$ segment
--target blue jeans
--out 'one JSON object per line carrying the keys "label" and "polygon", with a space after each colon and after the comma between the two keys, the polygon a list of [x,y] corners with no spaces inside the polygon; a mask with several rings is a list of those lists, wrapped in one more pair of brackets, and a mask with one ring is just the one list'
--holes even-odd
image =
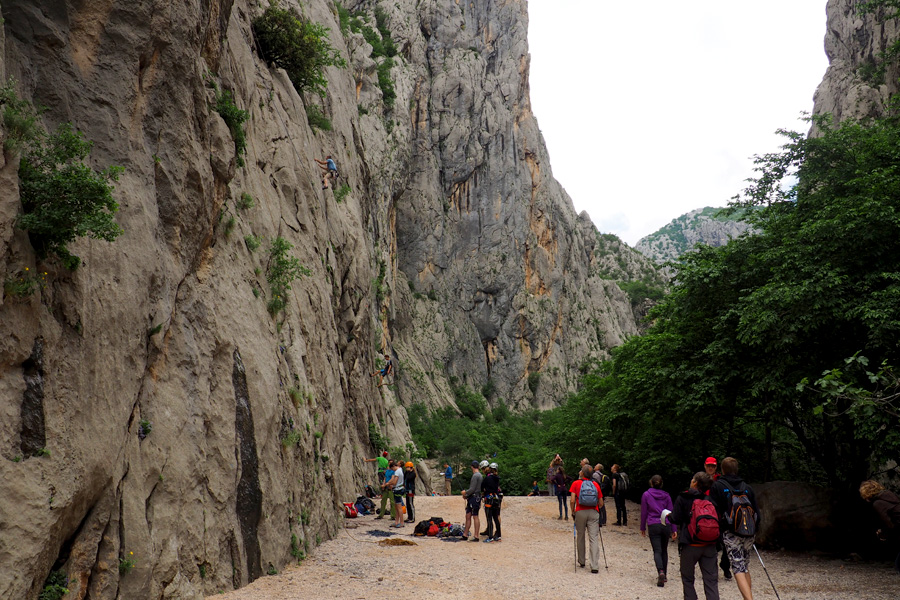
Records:
{"label": "blue jeans", "polygon": [[561,494],[557,494],[558,501],[559,505],[559,516],[562,517],[564,508],[565,508],[565,517],[568,518],[568,504],[565,499],[567,499],[565,494],[559,493]]}

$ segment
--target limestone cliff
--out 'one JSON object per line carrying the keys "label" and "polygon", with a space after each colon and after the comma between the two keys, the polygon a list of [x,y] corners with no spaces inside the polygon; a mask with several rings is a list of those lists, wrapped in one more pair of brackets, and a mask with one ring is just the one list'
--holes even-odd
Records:
{"label": "limestone cliff", "polygon": [[[45,287],[23,298],[5,294],[0,303],[0,478],[0,598],[36,598],[52,568],[67,573],[71,598],[194,598],[246,583],[308,551],[340,528],[339,502],[352,499],[373,473],[360,459],[372,453],[370,426],[399,446],[409,440],[404,407],[414,402],[451,404],[453,382],[479,386],[493,380],[498,400],[514,406],[552,407],[577,386],[579,367],[638,331],[632,304],[615,282],[659,277],[651,263],[616,240],[599,234],[556,182],[528,97],[527,4],[519,1],[401,0],[380,5],[399,53],[390,72],[397,99],[386,103],[371,45],[360,32],[342,31],[331,0],[282,1],[331,30],[330,41],[348,63],[348,69],[330,68],[325,99],[297,93],[284,71],[262,61],[249,24],[266,6],[246,0],[101,0],[0,0],[4,20],[0,76],[16,78],[19,95],[48,108],[41,117],[47,128],[69,121],[94,142],[92,164],[126,168],[115,189],[123,235],[114,243],[80,240],[72,248],[85,262],[74,273],[36,257],[27,234],[13,227],[19,207],[16,154],[5,153],[0,166],[0,278],[22,271],[47,272]],[[293,283],[286,310],[273,318],[267,310],[269,245],[277,236],[288,240],[311,275]],[[246,164],[238,167],[231,132],[215,109],[214,83],[248,112]],[[315,159],[331,153],[340,165],[346,197],[321,189]],[[395,385],[376,389],[370,376],[381,352],[390,352],[398,366]],[[313,103],[332,121],[330,132],[310,127],[307,116]],[[376,2],[348,2],[372,21]],[[261,237],[263,247],[253,252],[245,236]]]}
{"label": "limestone cliff", "polygon": [[658,264],[675,260],[699,243],[714,247],[725,245],[729,240],[740,235],[749,229],[749,224],[734,217],[718,215],[721,209],[712,207],[707,207],[692,211],[674,219],[667,225],[637,242],[634,248]]}
{"label": "limestone cliff", "polygon": [[876,73],[873,68],[885,62],[881,55],[900,37],[900,22],[896,19],[886,19],[889,9],[881,8],[870,14],[860,15],[858,11],[859,2],[855,0],[827,0],[827,30],[825,38],[825,50],[829,60],[829,65],[822,82],[816,90],[814,98],[816,114],[831,113],[838,121],[848,117],[856,118],[883,114],[888,98],[899,90],[900,64],[896,59],[887,61],[884,74]]}

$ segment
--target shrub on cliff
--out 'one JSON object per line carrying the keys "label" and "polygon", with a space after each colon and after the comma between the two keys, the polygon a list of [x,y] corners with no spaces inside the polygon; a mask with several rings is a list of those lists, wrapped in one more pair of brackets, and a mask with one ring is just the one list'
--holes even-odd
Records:
{"label": "shrub on cliff", "polygon": [[253,32],[263,58],[286,71],[297,92],[312,91],[324,97],[327,84],[324,71],[327,66],[346,67],[346,63],[328,41],[329,29],[319,24],[304,20],[294,10],[279,8],[276,2],[272,0],[264,13],[252,21]]}
{"label": "shrub on cliff", "polygon": [[21,201],[24,213],[18,217],[17,226],[27,232],[40,258],[54,253],[66,268],[74,271],[82,261],[68,250],[68,245],[80,236],[112,241],[123,232],[113,219],[119,207],[112,196],[112,182],[117,180],[121,167],[112,166],[102,171],[96,171],[84,162],[93,144],[67,124],[61,124],[53,134],[40,133],[28,146],[21,158],[19,170]]}

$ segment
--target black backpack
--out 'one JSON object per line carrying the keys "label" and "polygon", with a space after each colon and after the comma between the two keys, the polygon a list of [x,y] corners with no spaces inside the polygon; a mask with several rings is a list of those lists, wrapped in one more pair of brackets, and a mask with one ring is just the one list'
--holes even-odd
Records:
{"label": "black backpack", "polygon": [[750,502],[748,489],[740,490],[732,490],[726,487],[722,489],[726,499],[726,507],[725,517],[730,530],[736,535],[742,537],[754,537],[757,531],[757,521],[758,517]]}
{"label": "black backpack", "polygon": [[617,489],[617,492],[622,493],[626,492],[629,488],[630,484],[627,474],[624,472],[618,472],[619,477]]}

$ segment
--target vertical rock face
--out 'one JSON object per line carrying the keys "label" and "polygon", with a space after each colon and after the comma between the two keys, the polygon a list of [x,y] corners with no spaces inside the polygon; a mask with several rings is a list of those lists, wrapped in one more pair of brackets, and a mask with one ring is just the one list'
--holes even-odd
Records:
{"label": "vertical rock face", "polygon": [[[126,168],[115,190],[123,234],[115,243],[81,240],[70,247],[84,262],[75,273],[37,258],[26,234],[13,226],[20,207],[16,156],[5,152],[0,162],[0,278],[46,271],[46,285],[25,298],[3,293],[0,310],[0,598],[36,598],[51,568],[65,572],[73,598],[194,598],[248,582],[337,532],[340,502],[353,499],[370,474],[360,458],[371,454],[370,424],[397,446],[409,440],[404,405],[451,405],[453,382],[479,386],[493,380],[499,400],[518,407],[555,405],[578,384],[579,367],[638,331],[631,304],[615,281],[657,277],[651,264],[611,236],[600,236],[555,180],[528,98],[527,4],[516,1],[402,0],[381,5],[399,52],[391,73],[397,96],[392,108],[385,105],[370,46],[359,33],[340,33],[335,6],[324,0],[281,2],[331,29],[330,39],[350,67],[329,69],[327,97],[299,96],[283,71],[259,60],[249,22],[265,8],[247,0],[101,0],[0,0],[4,23],[0,72],[16,79],[18,94],[48,108],[42,118],[48,129],[69,121],[94,143],[91,164]],[[286,309],[273,318],[267,310],[271,241],[284,237],[310,275],[292,283]],[[237,167],[233,139],[215,105],[213,84],[232,92],[238,107],[249,112],[245,166]],[[342,200],[321,186],[314,159],[334,154],[347,188]],[[395,386],[376,388],[369,376],[381,351],[391,353],[399,366]],[[331,119],[332,131],[311,129],[305,108],[313,103]],[[355,2],[350,8],[372,14],[374,2]],[[253,235],[264,241],[255,253],[243,238]]]}
{"label": "vertical rock face", "polygon": [[900,67],[894,60],[883,76],[866,76],[863,67],[879,62],[879,55],[900,37],[900,24],[897,19],[883,21],[884,12],[860,16],[857,9],[860,3],[853,0],[827,0],[827,30],[825,38],[825,50],[829,60],[829,67],[814,96],[814,110],[816,114],[831,113],[837,121],[847,118],[857,118],[882,114],[888,97],[897,92]]}

